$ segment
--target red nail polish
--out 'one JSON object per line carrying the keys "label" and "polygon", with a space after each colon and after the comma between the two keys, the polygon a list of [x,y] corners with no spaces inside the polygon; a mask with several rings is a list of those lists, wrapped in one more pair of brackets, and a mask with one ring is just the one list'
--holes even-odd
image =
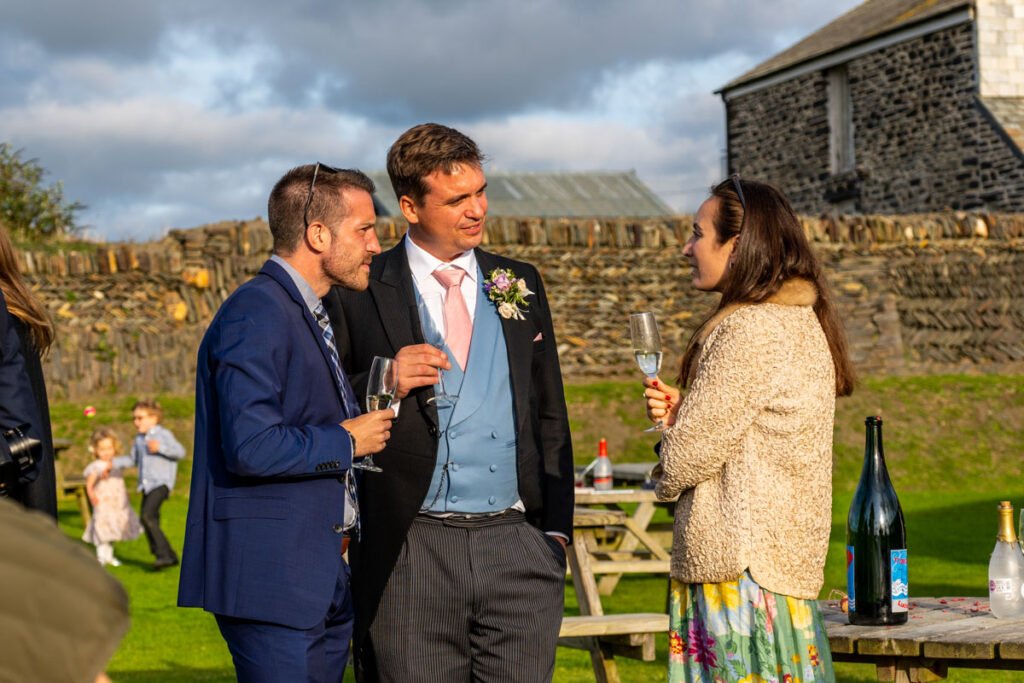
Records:
{"label": "red nail polish", "polygon": [[656,389],[659,385],[657,380],[656,380],[653,381],[653,385]]}

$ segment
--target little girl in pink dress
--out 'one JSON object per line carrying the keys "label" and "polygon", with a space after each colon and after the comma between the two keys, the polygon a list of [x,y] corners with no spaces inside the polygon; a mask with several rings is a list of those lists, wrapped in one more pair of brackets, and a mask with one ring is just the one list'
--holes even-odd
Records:
{"label": "little girl in pink dress", "polygon": [[93,507],[93,515],[83,535],[83,540],[96,545],[97,558],[102,565],[120,566],[120,562],[113,554],[113,542],[133,540],[141,534],[141,523],[136,513],[131,507],[121,468],[114,465],[114,459],[121,445],[116,434],[111,428],[100,428],[95,430],[90,439],[90,452],[97,458],[84,469],[87,492]]}

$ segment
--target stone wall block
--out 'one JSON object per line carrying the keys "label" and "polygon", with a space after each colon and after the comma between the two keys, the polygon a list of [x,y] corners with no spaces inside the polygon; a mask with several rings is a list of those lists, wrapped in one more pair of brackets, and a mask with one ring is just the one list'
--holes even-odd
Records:
{"label": "stone wall block", "polygon": [[[801,216],[801,224],[820,255],[844,325],[855,364],[864,373],[1024,370],[1024,218],[1024,214],[948,213],[887,216]],[[46,303],[57,324],[58,339],[45,365],[55,397],[84,397],[110,389],[135,393],[192,392],[198,343],[212,316],[230,293],[259,269],[270,251],[271,235],[262,220],[171,231],[164,240],[147,244],[99,245],[93,252],[21,253],[21,264],[32,287]],[[497,218],[489,221],[488,249],[536,264],[545,280],[563,367],[575,377],[637,374],[628,346],[628,313],[650,310],[656,314],[666,348],[665,375],[671,377],[690,336],[716,304],[717,296],[692,289],[691,273],[677,245],[688,237],[692,218],[677,216],[658,219],[599,219]],[[385,248],[404,235],[405,223],[384,218],[377,226]],[[978,220],[987,227],[988,238],[976,237]]]}

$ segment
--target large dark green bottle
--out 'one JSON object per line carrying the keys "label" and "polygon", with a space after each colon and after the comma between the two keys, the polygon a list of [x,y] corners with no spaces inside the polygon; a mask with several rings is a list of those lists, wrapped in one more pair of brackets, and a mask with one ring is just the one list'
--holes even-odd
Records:
{"label": "large dark green bottle", "polygon": [[847,533],[847,577],[849,600],[849,620],[851,624],[864,625],[900,624],[907,621],[909,607],[906,534],[903,514],[885,464],[882,436],[882,418],[867,416],[864,466],[849,510]]}

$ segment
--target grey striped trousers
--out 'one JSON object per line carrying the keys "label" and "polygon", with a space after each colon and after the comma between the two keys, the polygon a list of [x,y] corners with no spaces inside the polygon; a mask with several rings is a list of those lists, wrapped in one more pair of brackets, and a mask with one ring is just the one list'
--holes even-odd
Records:
{"label": "grey striped trousers", "polygon": [[418,516],[412,525],[368,633],[380,681],[400,683],[538,683],[551,681],[564,604],[565,554],[558,541],[527,523],[522,513],[511,511],[501,517],[465,522]]}

